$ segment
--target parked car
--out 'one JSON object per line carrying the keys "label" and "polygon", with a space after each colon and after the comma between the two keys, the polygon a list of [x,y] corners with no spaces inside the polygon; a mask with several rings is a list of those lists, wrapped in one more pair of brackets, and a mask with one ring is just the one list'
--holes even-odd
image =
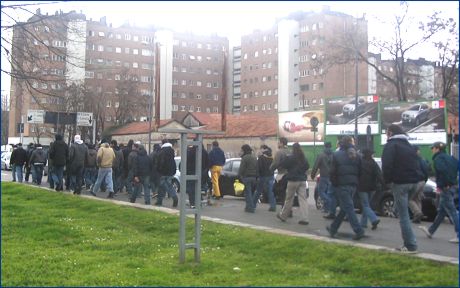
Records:
{"label": "parked car", "polygon": [[426,104],[416,104],[412,106],[408,109],[409,110],[404,111],[401,116],[402,124],[414,125],[416,126],[421,125],[419,124],[426,121],[429,119],[430,109],[428,105]]}
{"label": "parked car", "polygon": [[[234,183],[237,178],[238,180],[238,172],[241,162],[241,158],[231,158],[227,159],[222,169],[220,178],[219,179],[219,185],[221,193],[224,197],[226,195],[244,197],[244,193],[240,195],[235,194]],[[274,188],[275,200],[276,198],[276,203],[281,205],[284,204],[284,195],[275,189]],[[261,195],[261,202],[266,203],[269,201],[267,195]],[[304,181],[306,182],[306,192],[308,196],[309,190],[308,181]],[[295,196],[294,202],[294,206],[298,206],[297,196]],[[277,172],[275,171],[275,177]]]}
{"label": "parked car", "polygon": [[4,170],[9,170],[11,169],[10,165],[10,161],[11,155],[12,152],[6,152],[1,155],[1,169]]}
{"label": "parked car", "polygon": [[[393,217],[398,217],[394,204],[394,198],[390,187],[387,186],[382,189],[377,189],[370,200],[370,204],[373,210],[380,216]],[[436,192],[436,183],[429,178],[424,187],[423,193],[424,197],[422,201],[422,211],[426,220],[433,221],[436,215],[439,200],[439,196]],[[316,208],[319,210],[323,209],[324,204],[322,200],[319,196],[318,190],[319,176],[316,179],[316,186],[314,192],[314,196]],[[353,200],[354,201],[355,209],[360,213],[361,209],[361,205],[359,200],[359,196],[355,193]],[[381,158],[374,158],[379,166],[381,167]],[[458,193],[454,199],[458,211]]]}
{"label": "parked car", "polygon": [[355,115],[355,108],[358,115],[364,112],[366,107],[366,102],[363,98],[359,98],[358,101],[358,105],[356,105],[356,101],[354,100],[353,100],[346,104],[342,107],[342,112],[345,117],[354,117]]}

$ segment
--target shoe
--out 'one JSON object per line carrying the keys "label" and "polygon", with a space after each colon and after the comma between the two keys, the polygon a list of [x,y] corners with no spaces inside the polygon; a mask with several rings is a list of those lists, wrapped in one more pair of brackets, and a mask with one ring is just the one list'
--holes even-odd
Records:
{"label": "shoe", "polygon": [[177,196],[173,198],[173,207],[177,207],[178,205],[178,200]]}
{"label": "shoe", "polygon": [[376,230],[377,229],[377,225],[380,223],[380,219],[377,219],[376,221],[372,223],[372,227],[371,228],[372,230]]}
{"label": "shoe", "polygon": [[298,224],[303,225],[308,225],[309,223],[309,222],[304,220],[300,220],[298,223]]}
{"label": "shoe", "polygon": [[245,212],[251,213],[255,213],[255,210],[253,209],[249,209],[245,208]]}
{"label": "shoe", "polygon": [[329,214],[324,216],[323,217],[323,218],[328,219],[335,219],[335,215],[333,214]]}
{"label": "shoe", "polygon": [[158,202],[157,203],[156,201],[155,206],[161,207],[162,205],[162,203]]}
{"label": "shoe", "polygon": [[335,233],[333,233],[330,227],[331,226],[326,226],[326,230],[328,231],[329,235],[331,238],[335,238]]}
{"label": "shoe", "polygon": [[399,248],[396,248],[395,250],[400,252],[404,254],[415,254],[419,252],[416,250],[409,250],[407,247],[403,246]]}
{"label": "shoe", "polygon": [[365,237],[365,236],[364,232],[363,232],[359,234],[355,234],[352,238],[354,240],[359,240],[364,237]]}
{"label": "shoe", "polygon": [[276,217],[283,222],[286,222],[286,220],[281,217],[280,213],[278,213],[277,212]]}
{"label": "shoe", "polygon": [[135,203],[136,199],[134,198],[130,198],[130,203]]}
{"label": "shoe", "polygon": [[268,211],[272,212],[276,212],[276,208],[272,207],[274,208],[269,208]]}
{"label": "shoe", "polygon": [[151,205],[151,203],[149,202],[144,202],[145,205]]}
{"label": "shoe", "polygon": [[432,237],[432,235],[429,231],[425,226],[418,226],[419,229],[423,231],[426,235],[427,237],[431,239]]}
{"label": "shoe", "polygon": [[90,191],[90,194],[96,197],[97,195],[92,191]]}
{"label": "shoe", "polygon": [[114,192],[109,192],[109,196],[108,194],[107,198],[112,198],[113,200],[114,196]]}
{"label": "shoe", "polygon": [[450,239],[449,242],[452,243],[458,244],[459,242],[459,238],[452,238],[454,239]]}
{"label": "shoe", "polygon": [[420,224],[422,219],[424,215],[422,214],[420,214],[416,216],[415,215],[412,221],[413,223]]}

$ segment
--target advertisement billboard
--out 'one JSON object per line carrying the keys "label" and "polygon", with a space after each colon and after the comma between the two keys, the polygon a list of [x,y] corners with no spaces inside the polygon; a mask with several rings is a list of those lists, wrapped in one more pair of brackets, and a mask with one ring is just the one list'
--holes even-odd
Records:
{"label": "advertisement billboard", "polygon": [[434,101],[414,102],[410,103],[406,102],[382,104],[381,109],[381,122],[382,144],[385,144],[387,139],[386,134],[386,128],[392,124],[400,125],[409,137],[409,141],[413,144],[431,144],[437,141],[446,141],[446,125],[445,100],[436,100]]}
{"label": "advertisement billboard", "polygon": [[375,95],[371,95],[367,96],[358,96],[358,104],[355,103],[355,96],[340,98],[326,99],[326,110],[327,114],[326,125],[326,135],[337,135],[354,134],[355,126],[355,109],[358,117],[358,134],[362,135],[366,135],[367,127],[370,126],[372,135],[379,134],[378,105],[379,97]]}
{"label": "advertisement billboard", "polygon": [[279,137],[283,137],[287,138],[289,143],[298,142],[303,145],[323,144],[324,138],[324,111],[319,109],[317,110],[289,112],[285,112],[279,113],[279,126],[278,124]]}

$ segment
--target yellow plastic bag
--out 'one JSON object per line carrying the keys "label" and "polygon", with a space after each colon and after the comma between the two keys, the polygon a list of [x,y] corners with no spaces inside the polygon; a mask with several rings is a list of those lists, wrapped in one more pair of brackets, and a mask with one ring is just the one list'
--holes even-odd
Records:
{"label": "yellow plastic bag", "polygon": [[240,180],[236,179],[234,183],[234,188],[236,197],[237,196],[242,196],[244,191],[245,185],[238,181]]}

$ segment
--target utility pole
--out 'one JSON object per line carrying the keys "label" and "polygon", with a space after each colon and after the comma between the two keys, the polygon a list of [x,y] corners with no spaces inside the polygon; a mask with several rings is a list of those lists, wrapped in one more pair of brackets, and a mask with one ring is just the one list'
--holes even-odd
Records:
{"label": "utility pole", "polygon": [[355,89],[356,89],[355,94],[355,111],[354,109],[355,117],[355,126],[354,133],[355,143],[355,147],[358,147],[358,102],[358,50],[356,50],[355,55],[355,86],[356,84]]}
{"label": "utility pole", "polygon": [[159,48],[160,44],[156,42],[155,57],[155,108],[155,123],[156,131],[159,129],[160,125],[160,62],[160,53]]}

